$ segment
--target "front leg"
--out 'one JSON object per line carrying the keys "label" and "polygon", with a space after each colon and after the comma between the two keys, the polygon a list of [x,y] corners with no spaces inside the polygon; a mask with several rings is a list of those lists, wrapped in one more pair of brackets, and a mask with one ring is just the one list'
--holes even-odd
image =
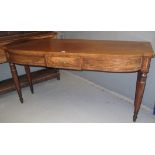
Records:
{"label": "front leg", "polygon": [[9,63],[11,72],[12,74],[12,78],[13,78],[16,89],[21,103],[23,103],[23,99],[21,89],[20,83],[17,72],[16,67],[14,63]]}
{"label": "front leg", "polygon": [[139,71],[138,74],[137,78],[136,91],[134,105],[134,110],[133,121],[135,122],[137,118],[138,113],[140,108],[143,96],[145,88],[147,76],[147,73]]}
{"label": "front leg", "polygon": [[146,83],[147,75],[149,71],[150,66],[151,58],[147,57],[143,57],[142,60],[142,64],[141,69],[138,73],[136,87],[135,99],[134,104],[134,110],[133,121],[135,122],[137,118],[137,117],[141,104],[144,92]]}

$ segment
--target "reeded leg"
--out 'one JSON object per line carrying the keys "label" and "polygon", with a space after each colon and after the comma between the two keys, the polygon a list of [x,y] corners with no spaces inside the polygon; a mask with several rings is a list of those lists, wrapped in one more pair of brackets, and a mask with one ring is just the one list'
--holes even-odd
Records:
{"label": "reeded leg", "polygon": [[134,104],[134,110],[133,121],[135,122],[137,118],[138,113],[140,108],[143,96],[145,88],[147,76],[147,73],[143,72],[141,72],[139,71],[138,73],[136,87],[135,99]]}
{"label": "reeded leg", "polygon": [[32,95],[34,93],[32,81],[30,70],[30,67],[28,65],[24,65],[25,70],[27,78]]}
{"label": "reeded leg", "polygon": [[10,68],[14,82],[18,95],[21,103],[23,103],[23,99],[21,89],[20,83],[17,72],[15,64],[11,63],[9,63],[10,67]]}

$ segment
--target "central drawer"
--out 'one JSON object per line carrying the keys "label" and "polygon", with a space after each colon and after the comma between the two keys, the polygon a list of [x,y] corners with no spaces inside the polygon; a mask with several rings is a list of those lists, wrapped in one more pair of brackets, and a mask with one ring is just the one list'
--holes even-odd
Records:
{"label": "central drawer", "polygon": [[81,68],[82,62],[80,57],[66,56],[53,56],[49,55],[47,56],[46,57],[46,61],[47,67],[60,68],[68,69],[72,69],[81,70]]}

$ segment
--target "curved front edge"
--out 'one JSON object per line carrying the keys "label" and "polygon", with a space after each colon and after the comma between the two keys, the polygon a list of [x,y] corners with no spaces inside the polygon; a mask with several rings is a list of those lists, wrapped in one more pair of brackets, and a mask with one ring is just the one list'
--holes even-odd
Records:
{"label": "curved front edge", "polygon": [[21,54],[11,53],[11,52],[7,54],[8,61],[16,64],[28,65],[37,66],[46,66],[46,63],[44,55],[33,55]]}
{"label": "curved front edge", "polygon": [[142,57],[138,57],[124,56],[118,57],[120,56],[102,56],[104,57],[96,58],[92,58],[94,57],[88,58],[83,58],[83,62],[82,69],[85,70],[94,70],[98,71],[115,72],[133,72],[137,71],[141,69],[142,59]]}

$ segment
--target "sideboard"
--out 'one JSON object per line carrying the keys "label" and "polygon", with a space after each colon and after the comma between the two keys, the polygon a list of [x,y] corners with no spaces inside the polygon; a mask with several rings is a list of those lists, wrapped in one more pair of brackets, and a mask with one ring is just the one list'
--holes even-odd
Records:
{"label": "sideboard", "polygon": [[22,95],[15,64],[28,65],[39,66],[43,66],[61,69],[87,70],[108,72],[127,73],[133,72],[137,72],[137,80],[135,96],[133,121],[136,121],[137,117],[141,104],[145,88],[147,76],[149,69],[151,60],[154,56],[154,52],[150,43],[148,42],[124,41],[93,40],[71,39],[51,39],[47,38],[47,39],[34,40],[24,43],[20,43],[15,45],[9,46],[6,49],[7,57],[9,61],[12,74],[16,87],[20,99],[22,100]]}

